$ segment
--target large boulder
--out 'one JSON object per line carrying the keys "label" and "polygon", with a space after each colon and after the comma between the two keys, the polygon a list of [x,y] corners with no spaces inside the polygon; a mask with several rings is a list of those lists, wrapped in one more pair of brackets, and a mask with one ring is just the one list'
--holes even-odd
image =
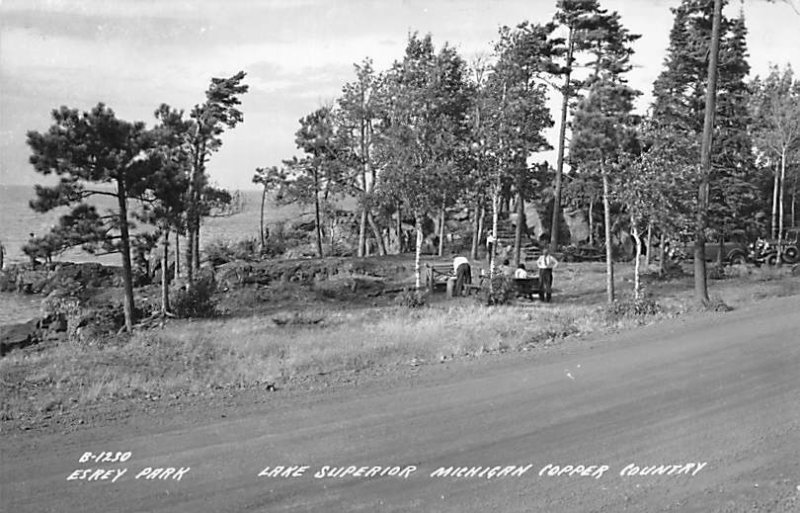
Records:
{"label": "large boulder", "polygon": [[546,228],[542,216],[537,208],[537,205],[530,202],[526,202],[524,208],[526,224],[531,234],[534,238],[538,238],[544,233],[549,233],[549,224]]}
{"label": "large boulder", "polygon": [[578,244],[589,239],[589,232],[588,221],[586,216],[586,212],[581,209],[573,208],[565,208],[563,211],[563,217],[569,229],[570,235],[570,240],[572,244]]}

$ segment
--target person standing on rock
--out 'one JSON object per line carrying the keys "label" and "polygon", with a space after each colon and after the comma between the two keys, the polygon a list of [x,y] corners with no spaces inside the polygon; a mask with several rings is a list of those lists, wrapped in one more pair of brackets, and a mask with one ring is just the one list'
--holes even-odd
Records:
{"label": "person standing on rock", "polygon": [[539,291],[539,299],[545,302],[551,302],[552,296],[553,270],[557,267],[559,262],[549,253],[549,249],[545,247],[537,261],[537,266],[539,270],[539,278],[540,282]]}

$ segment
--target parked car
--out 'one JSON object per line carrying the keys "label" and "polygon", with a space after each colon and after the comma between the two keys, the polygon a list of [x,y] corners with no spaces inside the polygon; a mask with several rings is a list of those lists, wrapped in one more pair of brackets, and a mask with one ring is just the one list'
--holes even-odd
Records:
{"label": "parked car", "polygon": [[[800,262],[800,228],[792,228],[784,230],[784,236],[781,242],[782,251],[781,251],[783,263],[787,263],[792,264]],[[779,241],[773,239],[767,241],[775,250],[777,253],[777,246]]]}
{"label": "parked car", "polygon": [[[778,240],[768,240],[760,239],[751,245],[749,256],[750,260],[757,265],[765,264],[770,266],[778,264]],[[781,259],[784,264],[794,264],[800,262],[800,254],[797,241],[783,240],[782,243]]]}
{"label": "parked car", "polygon": [[[745,264],[748,260],[748,248],[745,243],[732,241],[726,241],[722,243],[723,256],[722,261],[726,264],[734,265]],[[706,261],[714,262],[718,261],[721,247],[719,242],[707,242],[705,245],[705,257]]]}

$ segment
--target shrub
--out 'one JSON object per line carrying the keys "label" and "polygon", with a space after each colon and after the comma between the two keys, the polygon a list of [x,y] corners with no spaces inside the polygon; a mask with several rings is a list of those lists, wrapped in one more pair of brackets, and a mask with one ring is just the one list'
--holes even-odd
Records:
{"label": "shrub", "polygon": [[721,280],[726,278],[726,273],[725,268],[719,265],[714,265],[709,267],[707,271],[707,275],[708,279],[713,280]]}
{"label": "shrub", "polygon": [[515,290],[512,280],[508,277],[499,273],[492,278],[492,282],[491,293],[488,288],[482,289],[479,295],[480,302],[488,306],[492,306],[509,304],[515,298]]}
{"label": "shrub", "polygon": [[733,308],[724,302],[723,298],[717,297],[712,297],[710,300],[708,306],[704,309],[708,311],[721,312],[728,312],[733,310]]}
{"label": "shrub", "polygon": [[281,256],[286,250],[287,246],[285,242],[282,238],[277,238],[269,237],[265,242],[265,247],[261,249],[261,257],[274,257]]}
{"label": "shrub", "polygon": [[212,275],[204,275],[195,281],[193,285],[186,289],[182,288],[172,291],[171,308],[176,315],[183,318],[190,317],[205,318],[214,316],[215,312],[216,302],[214,296],[216,289],[216,283]]}
{"label": "shrub", "polygon": [[235,242],[230,241],[216,240],[212,241],[204,247],[204,251],[207,258],[214,266],[218,266],[230,262],[238,260],[256,260],[258,242],[254,238],[240,240]]}
{"label": "shrub", "polygon": [[608,321],[614,321],[625,318],[637,319],[641,319],[658,314],[661,310],[660,306],[653,298],[644,297],[644,298],[616,301],[606,307],[606,316]]}
{"label": "shrub", "polygon": [[426,306],[428,301],[428,294],[420,290],[406,288],[396,297],[395,302],[400,305],[407,308],[420,308]]}

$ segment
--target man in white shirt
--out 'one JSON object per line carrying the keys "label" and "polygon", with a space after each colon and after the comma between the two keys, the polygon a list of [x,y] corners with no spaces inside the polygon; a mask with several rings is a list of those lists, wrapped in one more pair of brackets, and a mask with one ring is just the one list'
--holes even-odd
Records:
{"label": "man in white shirt", "polygon": [[514,278],[517,279],[526,279],[528,278],[528,274],[523,263],[520,263],[514,274]]}
{"label": "man in white shirt", "polygon": [[496,238],[493,232],[489,232],[486,239],[487,249],[487,261],[491,262],[494,247],[496,243]]}
{"label": "man in white shirt", "polygon": [[558,262],[554,257],[549,254],[549,250],[545,247],[537,261],[537,266],[539,270],[539,276],[540,280],[539,293],[540,300],[547,302],[551,302],[552,294],[553,270],[557,267]]}
{"label": "man in white shirt", "polygon": [[456,278],[455,290],[455,294],[459,296],[463,295],[464,284],[471,284],[471,267],[467,258],[459,255],[454,258],[453,265]]}

